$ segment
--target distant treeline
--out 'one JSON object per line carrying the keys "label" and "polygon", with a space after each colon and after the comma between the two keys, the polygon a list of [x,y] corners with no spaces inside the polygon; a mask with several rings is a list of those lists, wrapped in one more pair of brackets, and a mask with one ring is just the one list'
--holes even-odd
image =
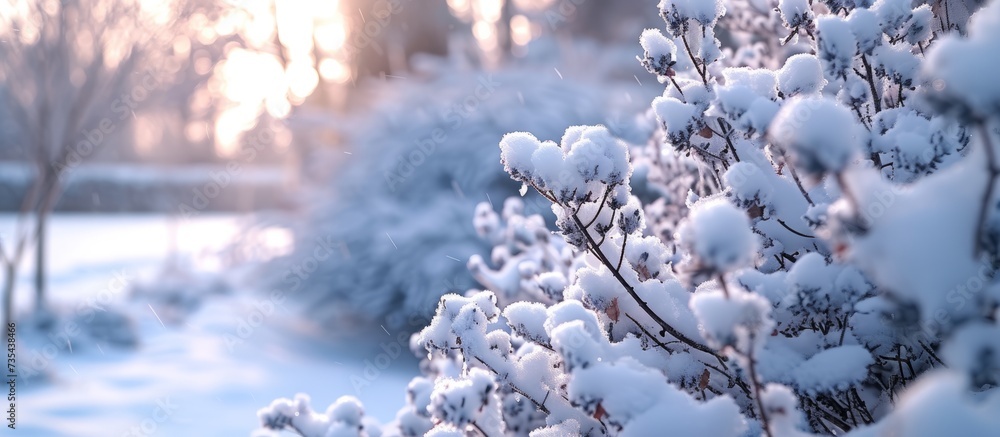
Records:
{"label": "distant treeline", "polygon": [[[68,212],[157,212],[191,216],[204,212],[234,212],[292,208],[295,199],[291,189],[294,183],[288,171],[278,167],[246,168],[232,171],[225,166],[209,166],[163,167],[132,165],[91,164],[72,169],[63,181],[65,189],[55,206],[55,211]],[[21,162],[0,162],[0,212],[14,212],[19,210],[24,197],[30,188],[35,172],[28,164]]]}

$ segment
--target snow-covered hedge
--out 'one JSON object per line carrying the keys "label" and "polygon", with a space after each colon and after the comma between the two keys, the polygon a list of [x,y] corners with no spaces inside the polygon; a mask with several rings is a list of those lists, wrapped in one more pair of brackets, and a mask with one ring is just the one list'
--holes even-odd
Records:
{"label": "snow-covered hedge", "polygon": [[[355,435],[600,435],[781,436],[826,435],[989,436],[1000,430],[1000,328],[997,324],[1000,290],[994,282],[1000,248],[1000,207],[996,193],[1000,85],[991,77],[1000,63],[1000,3],[948,2],[912,5],[910,0],[834,1],[779,0],[775,13],[750,2],[734,8],[736,17],[755,17],[768,30],[777,19],[790,33],[769,36],[793,47],[765,44],[753,55],[722,48],[714,32],[727,8],[720,1],[663,0],[658,4],[667,29],[642,32],[640,60],[667,88],[652,104],[656,142],[645,147],[627,145],[600,126],[570,127],[558,142],[541,140],[528,133],[509,133],[500,143],[501,162],[512,178],[551,201],[560,240],[544,232],[541,217],[526,214],[520,199],[507,200],[499,216],[486,204],[476,210],[475,229],[495,244],[490,263],[475,257],[468,265],[486,289],[443,296],[432,323],[412,338],[412,349],[425,358],[395,422],[382,426],[366,416],[357,400],[342,397],[325,414],[313,412],[306,397],[278,400],[258,413],[265,428],[295,430],[306,436]],[[656,198],[641,205],[631,188],[641,182]],[[780,57],[752,62],[762,68],[728,66],[755,56]]]}

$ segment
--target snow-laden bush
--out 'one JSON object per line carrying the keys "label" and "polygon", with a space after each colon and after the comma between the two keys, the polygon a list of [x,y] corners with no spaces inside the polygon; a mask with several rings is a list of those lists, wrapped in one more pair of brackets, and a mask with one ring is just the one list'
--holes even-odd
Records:
{"label": "snow-laden bush", "polygon": [[[1000,248],[1000,206],[996,193],[1000,87],[989,77],[1000,64],[1000,2],[987,5],[948,1],[913,7],[909,0],[778,2],[778,18],[791,33],[782,42],[802,39],[809,49],[766,68],[723,66],[715,26],[726,9],[718,2],[663,0],[658,4],[668,32],[644,31],[640,61],[668,87],[651,107],[660,128],[648,147],[629,146],[599,126],[569,128],[557,143],[525,133],[508,134],[500,143],[501,163],[512,178],[551,201],[560,240],[539,232],[542,219],[523,215],[520,200],[508,200],[500,217],[488,205],[477,208],[476,228],[495,243],[491,265],[476,257],[469,265],[487,289],[443,296],[431,324],[412,338],[412,349],[425,358],[395,422],[383,426],[314,413],[297,401],[279,400],[259,412],[265,426],[279,430],[305,420],[319,437],[353,427],[348,435],[628,435],[797,436],[814,435],[996,436],[1000,403],[999,287],[994,282]],[[632,184],[657,197],[642,208]]]}
{"label": "snow-laden bush", "polygon": [[[516,191],[501,168],[494,165],[499,155],[495,145],[507,131],[524,130],[557,136],[568,124],[607,122],[623,93],[597,89],[587,76],[572,80],[568,71],[563,80],[550,67],[512,66],[495,71],[464,68],[448,63],[447,68],[373,87],[375,106],[353,125],[345,127],[348,148],[334,177],[316,193],[323,197],[306,203],[310,206],[302,223],[295,228],[295,252],[268,267],[273,285],[292,291],[293,298],[304,305],[314,320],[337,323],[337,330],[356,328],[420,329],[406,322],[416,314],[429,320],[435,303],[444,292],[464,290],[474,284],[463,263],[473,253],[481,253],[489,247],[479,241],[470,223],[475,205],[481,201],[501,202]],[[317,251],[330,256],[315,257]]]}

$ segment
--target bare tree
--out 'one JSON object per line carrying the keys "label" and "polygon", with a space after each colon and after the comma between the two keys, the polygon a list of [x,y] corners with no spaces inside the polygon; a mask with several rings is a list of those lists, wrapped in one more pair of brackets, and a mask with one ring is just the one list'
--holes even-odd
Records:
{"label": "bare tree", "polygon": [[45,310],[47,219],[60,194],[66,175],[82,161],[94,155],[110,135],[122,130],[138,106],[159,90],[182,65],[175,57],[173,41],[176,35],[196,31],[191,23],[210,23],[210,4],[188,0],[153,2],[133,0],[12,0],[0,5],[0,84],[7,89],[0,104],[6,105],[19,131],[16,135],[34,165],[35,177],[23,199],[13,237],[0,243],[0,257],[5,269],[3,292],[5,324],[12,320],[13,289],[17,270],[31,244],[35,247],[36,265],[34,278],[36,311]]}

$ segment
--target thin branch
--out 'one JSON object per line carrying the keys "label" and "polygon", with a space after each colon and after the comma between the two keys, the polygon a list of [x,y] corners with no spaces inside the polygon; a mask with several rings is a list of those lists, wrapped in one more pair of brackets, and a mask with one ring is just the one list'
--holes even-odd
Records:
{"label": "thin branch", "polygon": [[707,65],[702,65],[703,68],[699,68],[699,63],[696,57],[695,57],[687,39],[686,34],[682,34],[681,37],[687,53],[695,69],[699,74],[706,88],[708,88],[708,83],[705,70],[707,70]]}
{"label": "thin branch", "polygon": [[[901,349],[902,345],[897,345],[897,348],[895,361],[897,361],[898,367],[903,384],[905,386],[907,382],[907,379],[905,375],[905,371],[903,367],[903,361],[901,354]],[[914,374],[910,376],[915,376]]]}
{"label": "thin branch", "polygon": [[846,332],[849,326],[849,315],[845,313],[844,317],[838,345],[842,346],[844,341]]}
{"label": "thin branch", "polygon": [[877,91],[876,86],[874,82],[874,75],[870,64],[867,59],[866,55],[861,54],[862,63],[865,68],[867,82],[868,82],[872,96],[872,98],[875,108],[875,112],[878,113],[882,111],[881,105],[880,98]]}
{"label": "thin branch", "polygon": [[790,232],[799,236],[806,238],[815,238],[815,236],[809,235],[795,230],[788,226],[783,220],[777,218],[777,222],[783,227]]}
{"label": "thin branch", "polygon": [[856,387],[851,387],[850,393],[854,396],[856,401],[855,404],[859,406],[859,412],[861,413],[863,421],[867,424],[874,423],[874,419],[866,404],[859,394]]}
{"label": "thin branch", "polygon": [[982,252],[982,241],[985,223],[987,219],[991,201],[994,191],[996,178],[1000,172],[996,162],[994,149],[984,122],[980,122],[978,126],[983,138],[983,145],[986,152],[987,162],[988,182],[981,200],[980,213],[977,221],[973,256],[978,257]]}
{"label": "thin branch", "polygon": [[790,173],[800,192],[811,206],[815,206],[815,204],[808,193],[805,189],[793,165],[786,160],[785,159],[786,165],[789,169]]}
{"label": "thin branch", "polygon": [[582,224],[577,215],[573,214],[572,218],[582,231],[585,237],[591,246],[592,252],[610,271],[634,301],[639,305],[642,310],[660,326],[661,330],[660,335],[664,335],[664,332],[668,333],[682,342],[693,348],[714,356],[719,356],[712,349],[689,338],[677,330],[664,320],[649,307],[648,303],[641,298],[634,289],[622,276],[618,270],[612,268],[611,263],[596,244],[592,236],[583,228]]}
{"label": "thin branch", "polygon": [[640,323],[628,313],[623,314],[632,321],[640,330],[644,334],[648,337],[658,346],[666,351],[670,352],[668,348],[667,349],[667,344],[672,342],[665,343],[657,338],[651,333]]}
{"label": "thin branch", "polygon": [[728,373],[728,372],[713,365],[705,363],[703,363],[706,367],[716,371],[726,377],[729,381],[730,387],[735,386],[740,388],[744,393],[748,399],[751,398],[752,394],[751,390],[747,384],[739,378],[735,378]]}
{"label": "thin branch", "polygon": [[726,299],[729,299],[730,295],[728,288],[728,287],[725,281],[723,273],[719,273],[717,277],[717,281],[718,281],[723,291],[723,293]]}
{"label": "thin branch", "polygon": [[624,259],[627,241],[628,234],[624,234],[623,240],[622,247],[619,260],[616,267],[616,270],[620,270]]}
{"label": "thin branch", "polygon": [[726,160],[725,159],[708,151],[697,146],[691,145],[691,149],[695,150],[702,154],[706,155],[717,160],[724,162]]}
{"label": "thin branch", "polygon": [[300,436],[307,437],[307,434],[296,426],[292,422],[290,419],[286,426],[290,427],[293,431],[299,434]]}
{"label": "thin branch", "polygon": [[[596,242],[598,247],[602,246],[609,232],[605,232],[601,237],[600,241]],[[618,210],[614,210],[612,214],[611,221],[609,222],[613,223],[619,211]]]}
{"label": "thin branch", "polygon": [[852,424],[856,427],[858,426],[857,416],[855,412],[854,408],[852,404],[852,399],[849,393],[845,397],[845,398],[847,404],[846,408]]}
{"label": "thin branch", "polygon": [[[507,384],[512,390],[530,401],[545,414],[549,414],[550,412],[547,407],[535,400],[529,395],[509,381],[507,381]],[[495,369],[478,356],[472,356],[489,370],[499,377],[501,375]],[[546,400],[548,396],[548,392],[546,398]]]}
{"label": "thin branch", "polygon": [[761,393],[761,383],[758,378],[755,368],[755,359],[752,352],[747,356],[748,368],[753,386],[755,399],[759,410],[760,418],[765,436],[770,437],[773,435],[770,429],[770,425],[762,398]]}
{"label": "thin branch", "polygon": [[671,82],[677,90],[680,95],[685,102],[686,103],[688,103],[682,89],[681,88],[678,84],[673,76],[668,76]]}
{"label": "thin branch", "polygon": [[598,219],[601,213],[609,195],[613,187],[614,186],[608,186],[605,191],[597,211],[592,219],[587,223],[585,227],[588,228]]}
{"label": "thin branch", "polygon": [[785,38],[783,39],[782,44],[783,45],[789,44],[788,43],[793,37],[797,35],[799,30],[799,26],[794,26],[790,31],[789,35]]}
{"label": "thin branch", "polygon": [[732,153],[734,158],[738,162],[742,161],[741,160],[736,150],[735,146],[731,140],[730,136],[734,129],[727,129],[721,117],[716,120],[717,121],[724,134],[723,137],[727,143],[728,147]]}
{"label": "thin branch", "polygon": [[934,361],[936,361],[942,365],[946,364],[937,356],[937,355],[931,348],[922,341],[918,341],[918,343],[929,355]]}
{"label": "thin branch", "polygon": [[784,269],[785,267],[783,260],[776,255],[773,255],[773,256],[779,264],[780,268]]}
{"label": "thin branch", "polygon": [[477,421],[471,421],[470,424],[475,429],[485,437],[489,437],[489,434],[486,433],[476,422]]}
{"label": "thin branch", "polygon": [[[702,362],[707,368],[714,370],[728,379],[730,387],[737,386],[745,393],[748,398],[751,396],[751,392],[746,383],[739,379],[734,377],[724,370],[710,364]],[[675,341],[664,343],[658,339],[644,327],[634,318],[629,313],[624,313],[626,317],[630,319],[640,330],[645,335],[653,341],[659,347],[669,352],[666,344],[677,342]],[[719,363],[725,366],[721,359]]]}
{"label": "thin branch", "polygon": [[825,419],[844,431],[849,431],[851,428],[851,426],[839,418],[834,414],[825,409],[814,400],[808,397],[804,397],[801,399],[807,400],[815,410],[821,413]]}

